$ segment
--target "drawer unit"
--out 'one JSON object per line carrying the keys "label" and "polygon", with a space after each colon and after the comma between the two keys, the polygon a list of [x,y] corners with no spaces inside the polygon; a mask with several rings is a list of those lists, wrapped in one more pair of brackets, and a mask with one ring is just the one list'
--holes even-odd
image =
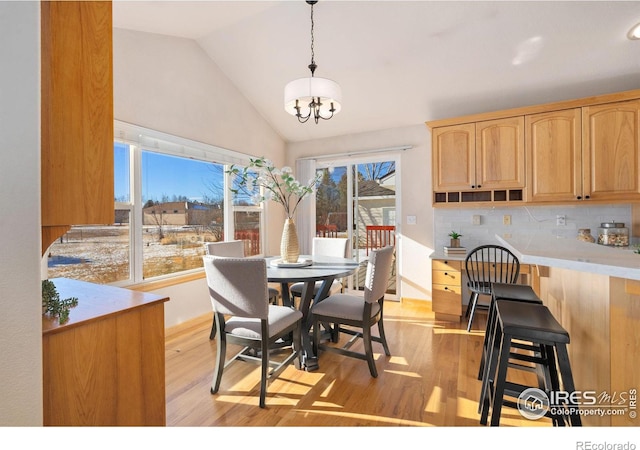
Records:
{"label": "drawer unit", "polygon": [[462,308],[461,299],[462,297],[461,286],[433,284],[432,289],[432,308],[436,315],[443,314],[455,316],[459,319],[462,314]]}
{"label": "drawer unit", "polygon": [[[460,260],[436,259],[432,259],[432,309],[437,319],[451,321],[460,321],[463,314],[463,305],[466,309],[466,301],[470,293],[466,289],[465,268],[465,262]],[[527,264],[520,264],[520,270],[519,283],[526,284],[530,284],[535,287],[535,277],[532,277],[532,267]],[[488,263],[486,269],[492,271],[496,270],[496,265]],[[484,303],[488,299],[482,299]],[[465,300],[464,306],[463,299]]]}
{"label": "drawer unit", "polygon": [[435,259],[432,262],[432,308],[437,319],[455,321],[459,321],[462,315],[462,261],[441,260]]}

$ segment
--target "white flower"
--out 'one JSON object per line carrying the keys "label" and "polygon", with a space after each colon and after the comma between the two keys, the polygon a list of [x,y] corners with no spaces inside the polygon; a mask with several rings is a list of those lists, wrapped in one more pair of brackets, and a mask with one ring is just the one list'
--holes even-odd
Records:
{"label": "white flower", "polygon": [[[238,177],[235,184],[249,195],[255,194],[255,187],[261,187],[263,192],[260,200],[272,200],[283,205],[286,213],[289,218],[293,217],[299,203],[308,195],[314,192],[317,183],[320,179],[321,172],[314,178],[310,179],[307,185],[302,185],[293,177],[291,167],[286,166],[281,169],[275,168],[270,160],[263,158],[250,159],[250,165],[241,169],[232,165],[228,172],[234,174]],[[233,188],[234,193],[238,193],[239,189]]]}

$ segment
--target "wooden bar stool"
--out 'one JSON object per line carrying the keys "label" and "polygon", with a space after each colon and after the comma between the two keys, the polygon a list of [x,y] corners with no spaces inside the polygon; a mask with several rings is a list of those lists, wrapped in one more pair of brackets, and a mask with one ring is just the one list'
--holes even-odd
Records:
{"label": "wooden bar stool", "polygon": [[[572,394],[575,390],[574,383],[566,346],[570,341],[568,332],[559,324],[547,307],[534,303],[497,300],[495,304],[495,317],[492,335],[492,343],[489,347],[488,365],[485,370],[482,395],[484,400],[481,406],[481,423],[486,424],[491,409],[491,426],[499,426],[502,406],[516,407],[523,406],[518,396],[532,387],[506,381],[514,339],[529,342],[539,347],[539,355],[528,356],[523,359],[541,366],[546,374],[543,388],[538,387],[544,395],[562,390]],[[582,426],[577,404],[568,399],[568,403],[547,405],[556,408],[565,408],[570,412],[563,416],[552,414],[552,407],[541,415],[552,417],[554,425],[564,425],[566,417],[572,426]],[[504,397],[516,397],[515,402]]]}

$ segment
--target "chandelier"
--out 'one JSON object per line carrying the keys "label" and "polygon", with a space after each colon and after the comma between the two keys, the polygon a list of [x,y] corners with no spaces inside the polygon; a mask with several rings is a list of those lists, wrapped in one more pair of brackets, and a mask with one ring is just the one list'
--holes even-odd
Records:
{"label": "chandelier", "polygon": [[284,95],[285,109],[288,113],[297,117],[300,123],[305,123],[312,117],[317,125],[319,119],[328,120],[341,110],[341,88],[337,83],[331,80],[314,76],[317,66],[314,59],[314,27],[313,8],[318,0],[305,0],[311,7],[311,63],[307,66],[311,72],[311,77],[297,79],[290,82],[285,86]]}

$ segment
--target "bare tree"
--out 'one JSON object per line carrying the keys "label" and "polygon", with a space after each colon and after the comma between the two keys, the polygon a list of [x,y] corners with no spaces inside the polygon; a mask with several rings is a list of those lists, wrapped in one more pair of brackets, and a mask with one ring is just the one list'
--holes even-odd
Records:
{"label": "bare tree", "polygon": [[364,178],[367,180],[376,180],[380,179],[389,174],[395,171],[395,161],[386,161],[384,162],[363,164],[359,165],[360,170],[364,173]]}

